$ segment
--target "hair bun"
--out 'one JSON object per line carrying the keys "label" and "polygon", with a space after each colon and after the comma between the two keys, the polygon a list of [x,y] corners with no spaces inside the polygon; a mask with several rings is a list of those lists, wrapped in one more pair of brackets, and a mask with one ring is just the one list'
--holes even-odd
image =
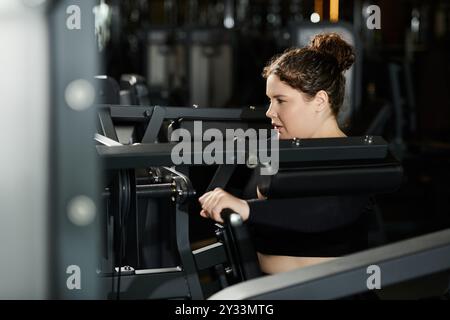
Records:
{"label": "hair bun", "polygon": [[341,72],[348,70],[353,64],[355,60],[355,55],[353,47],[343,40],[341,36],[335,33],[326,33],[317,35],[312,39],[310,46],[311,48],[324,53],[334,56],[338,62],[338,66]]}

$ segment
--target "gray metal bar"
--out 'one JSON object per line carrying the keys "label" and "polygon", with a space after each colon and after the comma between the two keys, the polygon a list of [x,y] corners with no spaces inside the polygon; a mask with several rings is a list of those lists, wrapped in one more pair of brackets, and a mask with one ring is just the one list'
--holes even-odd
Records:
{"label": "gray metal bar", "polygon": [[333,299],[345,297],[367,291],[368,267],[374,265],[379,266],[381,273],[381,288],[442,271],[450,270],[450,229],[442,231],[351,255],[320,264],[245,282],[225,289],[209,298],[218,300],[239,299]]}
{"label": "gray metal bar", "polygon": [[182,268],[178,266],[176,267],[159,268],[149,269],[143,269],[135,270],[135,274],[137,275],[152,274],[166,273],[171,272],[177,272],[182,271]]}
{"label": "gray metal bar", "polygon": [[119,146],[124,145],[114,140],[109,138],[105,136],[99,134],[95,134],[94,140],[102,144],[102,145],[109,146]]}
{"label": "gray metal bar", "polygon": [[[298,146],[289,141],[280,141],[279,146],[279,157],[280,163],[344,160],[381,159],[385,157],[387,153],[387,143],[380,137],[372,137],[372,141],[369,145],[363,137],[349,137],[347,138],[313,139],[301,140]],[[110,147],[102,146],[97,146],[97,150],[100,157],[104,162],[105,168],[111,169],[124,168],[133,168],[153,166],[172,166],[172,151],[177,143],[163,143],[159,144],[146,144]],[[239,159],[238,152],[245,153],[245,150],[225,150],[222,152],[217,151],[216,155],[222,158],[225,163],[235,163],[235,159]],[[206,165],[203,163],[194,163],[193,159],[203,159],[201,154],[196,156],[196,153],[202,152],[209,143],[204,143],[201,150],[197,150],[189,143],[182,142],[179,146],[182,147],[185,143],[184,150],[190,150],[191,165]],[[259,148],[258,153],[272,154],[269,145],[267,149]]]}
{"label": "gray metal bar", "polygon": [[[175,194],[176,190],[175,186],[171,183],[160,183],[158,184],[140,185],[136,185],[136,196],[139,198],[166,198],[170,197]],[[106,198],[111,196],[111,192],[107,188],[102,194],[102,198]]]}
{"label": "gray metal bar", "polygon": [[216,171],[209,185],[206,190],[206,192],[211,191],[215,188],[220,188],[225,189],[225,188],[233,174],[236,167],[235,165],[220,165],[216,170]]}
{"label": "gray metal bar", "polygon": [[110,110],[111,117],[114,121],[133,122],[142,122],[146,121],[150,118],[153,113],[154,107],[152,106],[145,106],[123,105],[118,106],[116,105],[98,105],[97,107],[99,110],[104,109]]}
{"label": "gray metal bar", "polygon": [[[194,258],[192,253],[189,230],[189,217],[187,205],[182,203],[177,203],[175,211],[175,220],[176,244],[180,259],[182,268],[185,275],[190,294],[190,298],[196,300],[204,299],[204,298],[197,271]],[[184,180],[188,180],[185,175],[189,172],[187,167],[180,166],[175,169],[165,168],[164,169],[176,174]],[[186,189],[191,189],[190,184]],[[186,182],[191,183],[188,181],[184,181]]]}
{"label": "gray metal bar", "polygon": [[189,232],[189,217],[188,212],[184,211],[177,205],[176,212],[176,235],[177,246],[181,261],[188,285],[190,294],[190,298],[197,300],[204,298],[201,287],[196,268],[195,262],[192,253],[190,245]]}
{"label": "gray metal bar", "polygon": [[203,248],[198,249],[192,252],[195,260],[196,264],[198,270],[203,270],[225,262],[227,261],[227,258],[223,244],[219,242],[212,244],[207,246]]}
{"label": "gray metal bar", "polygon": [[392,93],[391,91],[392,97],[395,116],[395,143],[401,144],[403,140],[404,118],[403,113],[404,101],[402,98],[400,86],[400,81],[399,77],[400,67],[394,63],[390,63],[388,67],[389,71],[389,76],[391,87]]}
{"label": "gray metal bar", "polygon": [[167,107],[167,117],[171,119],[175,119],[179,118],[195,120],[240,120],[242,115],[243,109],[233,108],[177,108]]}
{"label": "gray metal bar", "polygon": [[[49,272],[52,285],[49,296],[53,299],[98,299],[99,286],[96,270],[100,253],[99,242],[100,229],[98,216],[100,207],[98,199],[99,181],[98,158],[93,147],[94,143],[92,138],[97,131],[96,115],[97,111],[93,106],[96,91],[93,80],[99,69],[97,58],[94,19],[89,13],[96,4],[95,0],[77,1],[75,6],[73,1],[53,1],[48,12],[50,35],[51,64],[52,86],[51,97],[52,113],[51,173],[49,189],[51,193],[51,236],[49,257],[51,261]],[[75,16],[77,12],[80,19],[79,29],[71,29],[67,23],[71,14]]]}
{"label": "gray metal bar", "polygon": [[[251,107],[245,108],[200,108],[178,107],[157,107],[165,110],[165,119],[176,119],[180,118],[194,120],[222,120],[226,121],[233,120],[243,120],[247,121],[256,120],[266,120],[265,112],[266,112],[265,108],[255,108]],[[155,107],[149,106],[101,106],[99,108],[110,108],[111,118],[124,121],[145,121],[152,113]]]}
{"label": "gray metal bar", "polygon": [[165,109],[157,106],[154,108],[144,135],[142,139],[142,143],[152,143],[156,142],[157,138],[163,122],[165,118]]}
{"label": "gray metal bar", "polygon": [[410,61],[406,60],[404,62],[404,77],[406,94],[408,106],[409,122],[409,126],[410,134],[416,132],[417,128],[417,112],[415,96],[414,92],[413,77]]}
{"label": "gray metal bar", "polygon": [[[130,275],[121,275],[121,289],[120,298],[125,300],[130,299],[168,299],[183,298],[185,299],[189,297],[188,287],[186,285],[186,279],[183,272],[175,269],[171,272],[149,273]],[[102,284],[102,298],[107,299],[115,299],[116,293],[111,291],[111,286],[112,280],[110,276],[99,278]]]}
{"label": "gray metal bar", "polygon": [[110,112],[108,109],[100,109],[98,112],[98,116],[101,128],[103,132],[102,133],[104,136],[113,140],[118,141],[118,137],[111,117]]}

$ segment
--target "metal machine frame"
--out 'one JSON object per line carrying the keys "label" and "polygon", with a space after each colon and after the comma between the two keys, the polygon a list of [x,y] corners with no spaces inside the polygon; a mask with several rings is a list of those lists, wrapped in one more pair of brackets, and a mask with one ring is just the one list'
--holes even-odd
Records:
{"label": "metal machine frame", "polygon": [[[118,147],[141,147],[146,146],[162,148],[161,152],[150,152],[144,162],[137,161],[128,150],[124,150],[124,156],[129,165],[121,166],[111,166],[111,160],[103,157],[102,152],[110,150],[108,146],[96,146],[105,169],[132,170],[142,167],[169,166],[173,165],[170,155],[173,145],[168,143],[154,144],[165,120],[175,121],[179,119],[188,120],[192,119],[214,121],[263,121],[267,119],[263,110],[253,108],[243,109],[226,109],[216,108],[212,109],[177,107],[100,105],[98,109],[98,116],[100,131],[107,139],[117,142],[118,138],[115,129],[115,123],[125,122],[144,123],[146,128],[143,136],[141,145],[125,146]],[[183,298],[202,299],[204,297],[196,271],[209,268],[227,261],[226,252],[220,243],[192,252],[190,248],[189,233],[189,223],[187,209],[182,205],[177,204],[175,221],[177,238],[177,248],[182,266],[167,268],[128,271],[120,269],[120,292],[117,297],[128,299],[152,298],[150,299]],[[102,275],[102,297],[113,298],[111,290],[112,278],[117,275],[111,273]],[[213,183],[219,183],[219,180],[226,184],[232,173],[228,166],[222,166],[217,170]],[[179,165],[177,174],[181,175],[187,170]],[[222,175],[226,171],[230,171],[228,175]],[[101,136],[97,141],[102,141]],[[133,240],[136,235],[132,235]]]}
{"label": "metal machine frame", "polygon": [[[120,296],[124,298],[151,298],[155,299],[172,298],[184,298],[201,299],[205,297],[201,289],[197,271],[206,269],[229,262],[228,258],[230,249],[221,243],[216,243],[194,251],[190,251],[188,214],[183,206],[177,206],[176,215],[177,245],[180,255],[182,265],[172,268],[144,270],[135,270],[122,273],[123,285]],[[386,144],[382,138],[376,137],[353,137],[345,139],[334,139],[291,141],[280,141],[279,151],[281,163],[326,161],[331,159],[335,160],[380,159],[384,158],[388,152]],[[242,109],[209,109],[113,106],[108,107],[102,106],[99,110],[103,133],[113,133],[114,125],[112,120],[133,121],[148,121],[148,125],[145,135],[145,141],[153,141],[159,131],[155,129],[149,130],[153,125],[160,129],[165,119],[170,119],[233,120],[255,120],[262,119],[262,115],[258,115],[251,109],[247,110],[248,116]],[[144,167],[165,166],[172,166],[171,152],[175,143],[145,143],[136,145],[110,146],[97,145],[97,152],[105,169],[122,170]],[[220,186],[225,187],[233,172],[236,164],[220,165],[208,188]],[[236,151],[225,152],[226,159],[236,158]],[[253,278],[240,272],[240,279],[243,281]],[[110,277],[105,277],[105,285],[111,281]],[[225,286],[230,284],[225,281],[221,284]],[[181,166],[179,171],[186,172]],[[184,280],[189,279],[187,286]]]}
{"label": "metal machine frame", "polygon": [[442,231],[410,239],[348,256],[313,266],[303,268],[288,272],[252,280],[229,287],[209,298],[218,300],[227,299],[231,300],[238,299],[264,299],[273,300],[282,299],[287,300],[308,299],[338,299],[368,291],[367,281],[369,276],[368,267],[374,265],[379,267],[381,278],[381,288],[440,272],[450,270],[450,228]]}
{"label": "metal machine frame", "polygon": [[[92,136],[96,131],[95,116],[96,110],[92,104],[77,108],[70,104],[70,96],[90,96],[89,89],[95,92],[94,76],[99,68],[99,60],[95,49],[94,20],[87,14],[82,14],[80,23],[83,27],[79,30],[70,30],[67,26],[68,8],[74,5],[73,1],[52,1],[46,9],[48,21],[51,58],[51,126],[50,174],[49,188],[50,230],[49,255],[50,263],[49,276],[50,282],[49,297],[53,299],[92,299],[98,297],[99,283],[96,273],[96,261],[99,255],[98,237],[100,228],[97,218],[89,223],[75,223],[74,217],[83,219],[83,213],[87,211],[97,216],[99,189],[97,185],[98,159],[95,150],[92,146]],[[78,1],[75,6],[82,12],[92,12],[92,8],[96,5],[96,1]],[[80,288],[70,288],[70,276],[78,267],[80,272]]]}
{"label": "metal machine frame", "polygon": [[114,122],[147,122],[146,130],[142,139],[141,143],[155,143],[164,121],[168,120],[175,121],[180,119],[187,120],[228,121],[244,121],[248,122],[255,121],[267,121],[264,108],[256,108],[252,107],[244,108],[200,108],[178,107],[146,106],[130,106],[108,105],[100,105],[98,115],[101,129],[104,136],[112,139],[117,140],[117,136],[114,129]]}

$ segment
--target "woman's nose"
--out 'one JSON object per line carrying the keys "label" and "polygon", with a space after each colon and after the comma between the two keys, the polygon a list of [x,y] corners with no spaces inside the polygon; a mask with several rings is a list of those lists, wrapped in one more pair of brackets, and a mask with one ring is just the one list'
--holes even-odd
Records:
{"label": "woman's nose", "polygon": [[267,117],[272,119],[276,117],[276,113],[273,106],[271,105],[273,104],[270,104],[268,109],[266,113],[266,115]]}

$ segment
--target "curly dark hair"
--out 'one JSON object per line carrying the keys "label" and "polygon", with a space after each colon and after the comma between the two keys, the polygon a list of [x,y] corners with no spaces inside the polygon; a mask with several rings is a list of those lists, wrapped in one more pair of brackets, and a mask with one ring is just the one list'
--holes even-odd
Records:
{"label": "curly dark hair", "polygon": [[283,82],[307,95],[311,98],[315,96],[318,91],[323,90],[328,93],[331,110],[336,117],[343,103],[345,94],[345,81],[344,72],[350,68],[355,60],[355,56],[354,49],[336,33],[327,33],[315,36],[307,47],[289,49],[282,54],[273,58],[264,69],[263,73],[263,77],[267,79],[272,74],[277,75]]}

